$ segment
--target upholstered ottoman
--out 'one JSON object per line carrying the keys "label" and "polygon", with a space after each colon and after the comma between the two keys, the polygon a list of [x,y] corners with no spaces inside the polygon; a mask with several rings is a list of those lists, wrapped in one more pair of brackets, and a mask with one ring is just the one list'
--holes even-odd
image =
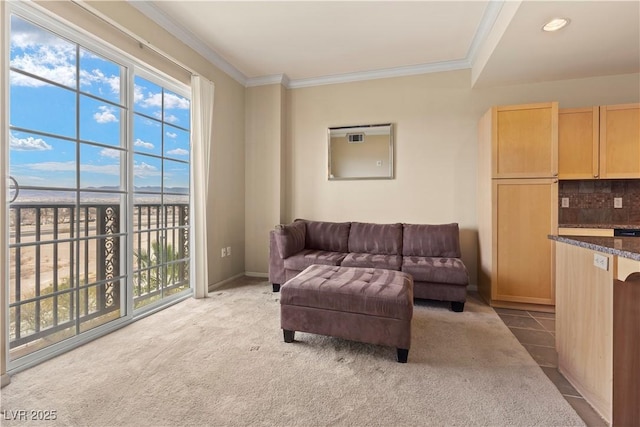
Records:
{"label": "upholstered ottoman", "polygon": [[367,343],[397,347],[397,362],[406,363],[411,341],[411,323],[413,312],[413,280],[410,275],[399,271],[382,269],[317,265],[312,265],[281,286],[281,326],[283,330],[285,342],[293,342],[295,331],[314,333]]}

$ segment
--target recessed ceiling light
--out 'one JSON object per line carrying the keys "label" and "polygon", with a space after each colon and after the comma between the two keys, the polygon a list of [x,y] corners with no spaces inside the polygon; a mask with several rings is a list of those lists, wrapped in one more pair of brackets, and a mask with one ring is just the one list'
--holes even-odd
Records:
{"label": "recessed ceiling light", "polygon": [[569,24],[570,20],[567,18],[554,18],[544,25],[542,28],[544,31],[551,32],[559,30]]}

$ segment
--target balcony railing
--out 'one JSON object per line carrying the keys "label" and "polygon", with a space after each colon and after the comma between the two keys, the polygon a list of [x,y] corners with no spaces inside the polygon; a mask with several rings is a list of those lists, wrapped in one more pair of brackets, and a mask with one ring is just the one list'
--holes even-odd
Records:
{"label": "balcony railing", "polygon": [[105,203],[70,204],[62,203],[12,203],[9,210],[10,292],[10,347],[12,351],[20,347],[41,347],[64,339],[121,316],[121,293],[126,283],[126,262],[133,264],[133,279],[129,281],[133,287],[134,307],[138,308],[172,293],[189,287],[189,226],[188,203],[160,204],[134,204],[133,221],[134,248],[132,253],[121,266],[121,248],[125,248],[127,233],[125,227],[121,227],[120,205]]}

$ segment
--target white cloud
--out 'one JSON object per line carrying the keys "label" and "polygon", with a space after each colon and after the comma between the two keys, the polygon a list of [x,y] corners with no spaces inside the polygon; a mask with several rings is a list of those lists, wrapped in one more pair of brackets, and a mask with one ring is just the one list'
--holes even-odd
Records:
{"label": "white cloud", "polygon": [[116,94],[120,94],[120,79],[117,75],[106,76],[100,69],[95,69],[90,71],[86,70],[80,70],[81,82],[82,85],[90,85],[93,83],[104,84],[108,85],[112,93]]}
{"label": "white cloud", "polygon": [[172,132],[168,132],[167,130],[166,135],[167,137],[175,139],[177,137],[177,133]]}
{"label": "white cloud", "polygon": [[[161,92],[153,92],[149,91],[145,93],[145,88],[136,84],[134,91],[134,102],[145,108],[157,107],[158,108],[162,107],[163,96]],[[172,93],[165,92],[164,97],[164,105],[165,109],[190,109],[190,100]]]}
{"label": "white cloud", "polygon": [[[76,79],[75,66],[76,60],[75,45],[18,18],[12,16],[11,47],[13,57],[10,62],[10,66],[70,87],[75,86]],[[49,84],[27,77],[19,73],[11,73],[11,85],[31,87],[41,87]]]}
{"label": "white cloud", "polygon": [[177,116],[168,114],[170,115],[165,114],[164,120],[169,123],[175,123],[179,121],[178,117]]}
{"label": "white cloud", "polygon": [[134,146],[141,147],[145,148],[150,150],[154,148],[154,144],[142,140],[138,138],[134,142]]}
{"label": "white cloud", "polygon": [[143,101],[144,97],[143,88],[144,90],[144,88],[138,85],[134,85],[134,102],[137,104]]}
{"label": "white cloud", "polygon": [[18,138],[11,134],[10,137],[10,149],[17,151],[45,151],[52,150],[52,146],[40,138],[26,137],[28,138]]}
{"label": "white cloud", "polygon": [[179,109],[189,109],[190,103],[186,98],[178,96],[174,94],[170,93],[165,93],[164,102],[165,100],[165,108],[168,109],[178,108]]}
{"label": "white cloud", "polygon": [[176,149],[168,151],[167,154],[172,155],[174,155],[185,156],[189,154],[189,151],[186,150],[181,148],[176,148]]}
{"label": "white cloud", "polygon": [[160,172],[155,166],[147,164],[148,163],[143,162],[139,163],[134,163],[134,175],[138,177],[143,177],[160,176]]}
{"label": "white cloud", "polygon": [[104,157],[110,158],[114,158],[119,159],[120,157],[121,151],[115,149],[105,148],[100,151],[100,155]]}
{"label": "white cloud", "polygon": [[[76,54],[75,45],[29,24],[23,22],[19,20],[12,20],[11,49],[17,51],[11,62],[11,66],[43,78],[71,87],[76,87]],[[80,70],[80,81],[83,87],[94,83],[105,84],[109,87],[112,93],[120,94],[120,77],[113,75],[107,76],[99,69],[92,70]],[[11,73],[10,85],[28,87],[41,87],[50,85],[40,80],[31,78],[19,73]]]}
{"label": "white cloud", "polygon": [[112,107],[102,106],[97,107],[100,111],[95,113],[93,116],[97,123],[103,124],[113,122],[118,122],[118,118],[114,114],[115,109]]}
{"label": "white cloud", "polygon": [[[40,52],[42,54],[18,56],[11,60],[11,66],[27,72],[64,85],[70,87],[74,87],[76,80],[75,65],[68,63],[63,63],[51,61],[48,57],[57,55],[51,52]],[[32,87],[52,86],[46,82],[28,77],[19,73],[10,73],[10,84],[15,86]],[[40,51],[46,51],[48,47],[42,47]],[[62,58],[64,53],[59,54]]]}
{"label": "white cloud", "polygon": [[[44,162],[25,165],[33,170],[55,172],[72,172],[76,171],[76,161],[70,161],[66,162]],[[99,165],[89,164],[80,164],[80,172],[86,172],[120,176],[120,168],[118,164]]]}

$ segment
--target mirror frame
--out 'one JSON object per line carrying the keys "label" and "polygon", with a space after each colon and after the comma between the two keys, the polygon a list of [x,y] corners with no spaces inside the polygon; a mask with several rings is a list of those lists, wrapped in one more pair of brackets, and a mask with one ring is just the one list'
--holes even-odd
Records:
{"label": "mirror frame", "polygon": [[[328,163],[327,176],[329,181],[356,180],[387,180],[394,179],[394,147],[395,149],[394,126],[392,123],[383,123],[379,124],[372,124],[349,126],[329,127],[327,132],[328,146]],[[332,171],[331,156],[332,152],[331,147],[331,131],[340,130],[350,134],[349,130],[354,130],[354,133],[361,133],[368,128],[383,127],[389,126],[389,153],[388,164],[389,162],[388,174],[383,176],[342,177],[336,177],[332,176]]]}

